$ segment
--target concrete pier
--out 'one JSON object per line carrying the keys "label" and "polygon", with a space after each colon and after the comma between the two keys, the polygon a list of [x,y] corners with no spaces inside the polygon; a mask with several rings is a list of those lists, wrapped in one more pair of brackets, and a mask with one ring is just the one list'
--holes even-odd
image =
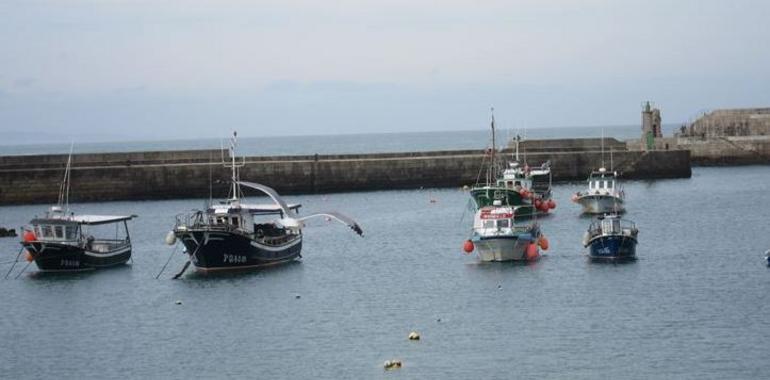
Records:
{"label": "concrete pier", "polygon": [[[241,170],[242,179],[266,184],[285,194],[338,192],[439,187],[457,187],[474,184],[478,178],[484,157],[483,150],[463,150],[353,155],[330,155],[246,157],[246,164]],[[213,197],[220,198],[226,194],[230,171],[222,166],[222,153],[218,150],[88,154],[73,155],[70,198],[72,202],[193,198]],[[55,203],[67,159],[67,155],[0,156],[0,205],[43,203]],[[685,178],[691,175],[689,150],[665,151],[621,151],[612,153],[612,165],[625,179]],[[577,152],[568,147],[533,152],[526,155],[527,163],[534,165],[550,160],[555,181],[585,180],[590,171],[604,164],[610,166],[610,153],[595,150],[591,142],[587,147]]]}

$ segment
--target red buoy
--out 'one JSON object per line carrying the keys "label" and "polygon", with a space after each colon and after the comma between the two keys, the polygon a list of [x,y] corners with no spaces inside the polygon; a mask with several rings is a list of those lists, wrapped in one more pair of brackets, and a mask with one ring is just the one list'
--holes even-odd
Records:
{"label": "red buoy", "polygon": [[526,259],[530,261],[536,260],[539,256],[537,245],[533,243],[530,243],[527,247],[526,255]]}
{"label": "red buoy", "polygon": [[528,198],[529,196],[529,192],[525,189],[523,189],[519,191],[520,196],[524,199]]}
{"label": "red buoy", "polygon": [[541,246],[539,247],[545,251],[547,251],[549,248],[549,242],[545,236],[541,236],[538,240],[538,245]]}
{"label": "red buoy", "polygon": [[466,240],[463,245],[463,249],[465,253],[469,254],[470,253],[474,250],[474,245],[472,241],[470,240]]}
{"label": "red buoy", "polygon": [[555,209],[556,207],[556,203],[553,199],[549,199],[547,203],[547,204],[550,209]]}
{"label": "red buoy", "polygon": [[536,199],[534,203],[535,207],[539,210],[542,210],[542,201],[540,199]]}
{"label": "red buoy", "polygon": [[37,240],[36,236],[34,233],[34,232],[28,230],[24,232],[23,237],[23,241],[26,242],[33,242]]}

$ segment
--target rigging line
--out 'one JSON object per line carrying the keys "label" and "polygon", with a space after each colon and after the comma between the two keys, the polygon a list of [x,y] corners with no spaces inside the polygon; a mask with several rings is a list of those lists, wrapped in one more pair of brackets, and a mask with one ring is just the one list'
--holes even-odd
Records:
{"label": "rigging line", "polygon": [[18,279],[26,270],[28,267],[32,262],[31,260],[29,263],[28,261],[24,267],[23,267],[22,271],[19,272],[14,278],[14,279]]}
{"label": "rigging line", "polygon": [[13,264],[9,270],[4,277],[5,280],[13,270],[15,267],[16,263],[18,263],[18,260],[20,256],[24,249],[24,247],[22,246],[19,251],[16,257],[16,258],[13,262]]}
{"label": "rigging line", "polygon": [[179,243],[177,243],[174,247],[174,248],[167,261],[162,268],[160,272],[156,275],[155,279],[158,279],[161,274],[162,274],[173,257],[179,245]]}

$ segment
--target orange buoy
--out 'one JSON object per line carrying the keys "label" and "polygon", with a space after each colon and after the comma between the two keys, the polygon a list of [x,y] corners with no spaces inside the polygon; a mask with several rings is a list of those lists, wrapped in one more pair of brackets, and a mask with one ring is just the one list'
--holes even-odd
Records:
{"label": "orange buoy", "polygon": [[472,241],[470,240],[466,240],[463,245],[463,249],[465,253],[469,254],[470,253],[474,250],[474,245]]}
{"label": "orange buoy", "polygon": [[32,242],[37,240],[37,238],[33,231],[27,230],[26,230],[23,235],[23,241],[26,242]]}
{"label": "orange buoy", "polygon": [[549,199],[547,203],[549,209],[555,209],[556,207],[556,203],[553,199]]}
{"label": "orange buoy", "polygon": [[27,262],[30,262],[34,260],[34,258],[30,252],[26,250],[25,251],[25,258]]}
{"label": "orange buoy", "polygon": [[549,247],[549,242],[545,236],[541,236],[538,240],[538,244],[542,250],[547,251]]}
{"label": "orange buoy", "polygon": [[538,249],[536,244],[531,243],[527,246],[526,255],[526,259],[530,261],[536,260],[539,256]]}

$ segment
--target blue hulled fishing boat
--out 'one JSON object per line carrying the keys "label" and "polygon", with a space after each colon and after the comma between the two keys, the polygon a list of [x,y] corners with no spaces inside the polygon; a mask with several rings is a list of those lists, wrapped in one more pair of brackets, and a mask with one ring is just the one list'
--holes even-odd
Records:
{"label": "blue hulled fishing boat", "polygon": [[601,259],[620,260],[627,259],[631,260],[636,258],[636,246],[638,242],[637,237],[639,231],[633,222],[621,219],[617,214],[610,214],[599,217],[591,224],[584,237],[583,245],[589,249],[588,254],[591,259]]}

